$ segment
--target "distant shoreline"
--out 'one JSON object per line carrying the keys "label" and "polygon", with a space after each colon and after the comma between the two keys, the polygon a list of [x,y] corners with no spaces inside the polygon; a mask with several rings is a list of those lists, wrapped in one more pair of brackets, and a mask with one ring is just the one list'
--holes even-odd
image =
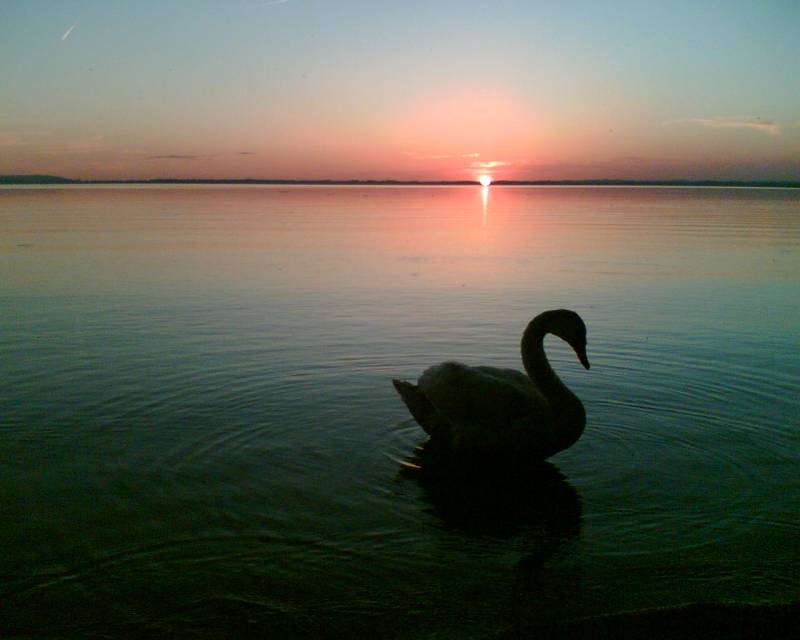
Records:
{"label": "distant shoreline", "polygon": [[[83,180],[47,175],[0,175],[0,185],[69,185],[138,184],[169,185],[173,184],[246,185],[293,185],[396,186],[478,186],[479,182],[470,180],[452,181],[378,180],[354,180],[272,179],[195,179],[168,178],[123,180]],[[640,180],[615,179],[587,179],[583,180],[498,180],[493,182],[492,186],[626,186],[683,187],[752,187],[775,188],[800,188],[800,181],[749,181],[727,180]]]}

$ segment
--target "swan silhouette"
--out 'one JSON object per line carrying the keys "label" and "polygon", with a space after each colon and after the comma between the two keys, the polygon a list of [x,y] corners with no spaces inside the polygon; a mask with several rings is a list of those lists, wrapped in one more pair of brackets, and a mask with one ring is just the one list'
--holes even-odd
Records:
{"label": "swan silhouette", "polygon": [[394,378],[393,384],[415,420],[435,442],[454,451],[469,451],[484,456],[495,454],[502,459],[542,460],[573,445],[584,431],[586,418],[584,408],[578,397],[568,389],[551,368],[544,351],[543,340],[546,334],[551,333],[566,341],[575,351],[581,363],[588,370],[590,365],[586,353],[586,327],[579,315],[571,310],[558,309],[540,313],[529,323],[523,334],[521,344],[522,361],[527,375],[515,370],[484,366],[472,367],[456,362],[445,362],[431,367],[423,372],[416,385]]}

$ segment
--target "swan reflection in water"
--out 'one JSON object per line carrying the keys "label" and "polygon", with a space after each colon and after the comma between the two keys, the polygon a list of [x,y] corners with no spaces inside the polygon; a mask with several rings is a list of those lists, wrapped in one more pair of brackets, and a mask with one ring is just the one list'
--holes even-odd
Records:
{"label": "swan reflection in water", "polygon": [[545,461],[537,461],[526,466],[508,465],[495,458],[471,459],[461,453],[454,455],[453,451],[430,439],[416,448],[412,455],[401,463],[401,472],[404,476],[416,479],[425,492],[426,499],[445,526],[471,533],[501,536],[513,535],[523,530],[535,530],[551,543],[574,537],[580,529],[582,504],[578,493],[555,466]]}

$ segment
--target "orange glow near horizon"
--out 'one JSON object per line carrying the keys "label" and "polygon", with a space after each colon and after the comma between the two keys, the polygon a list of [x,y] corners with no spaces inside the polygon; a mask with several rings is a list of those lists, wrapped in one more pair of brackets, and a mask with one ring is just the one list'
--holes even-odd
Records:
{"label": "orange glow near horizon", "polygon": [[398,107],[391,117],[386,140],[390,147],[401,149],[418,172],[442,179],[475,179],[502,167],[513,174],[530,161],[530,149],[542,149],[542,123],[536,113],[513,93],[500,87],[444,87],[435,92],[416,96]]}

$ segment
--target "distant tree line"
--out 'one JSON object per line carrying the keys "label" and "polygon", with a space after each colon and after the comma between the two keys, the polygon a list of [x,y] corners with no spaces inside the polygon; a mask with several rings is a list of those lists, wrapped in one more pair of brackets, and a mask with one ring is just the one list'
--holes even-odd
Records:
{"label": "distant tree line", "polygon": [[[0,175],[0,184],[204,184],[230,184],[299,185],[398,185],[444,186],[477,185],[477,181],[466,180],[456,181],[379,180],[307,180],[285,179],[200,179],[166,178],[135,180],[79,180],[57,176],[37,175]],[[585,180],[537,180],[533,181],[515,180],[499,180],[492,182],[493,186],[624,186],[748,187],[800,188],[800,181],[753,181],[731,180],[639,180],[613,179],[587,179]]]}

